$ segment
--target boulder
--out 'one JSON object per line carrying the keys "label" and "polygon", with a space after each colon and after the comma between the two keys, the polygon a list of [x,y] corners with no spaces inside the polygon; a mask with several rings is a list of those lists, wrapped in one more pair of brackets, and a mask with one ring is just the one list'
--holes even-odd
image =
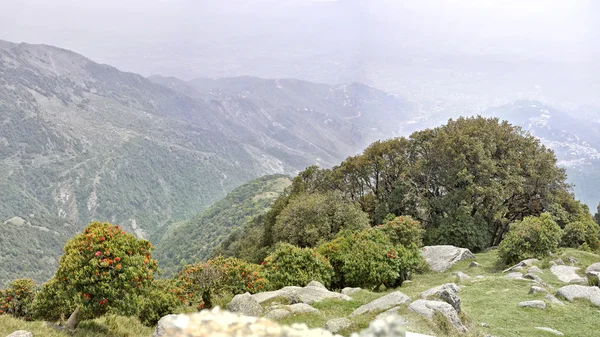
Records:
{"label": "boulder", "polygon": [[550,303],[554,305],[564,306],[565,304],[554,296],[555,295],[550,294],[546,294],[545,299]]}
{"label": "boulder", "polygon": [[317,313],[321,312],[317,309],[307,304],[303,303],[299,303],[288,306],[289,310],[292,314],[311,313]]}
{"label": "boulder", "polygon": [[455,273],[460,283],[463,283],[471,280],[471,277],[463,272],[459,271]]}
{"label": "boulder", "polygon": [[283,297],[288,299],[292,303],[301,303],[310,304],[321,301],[325,299],[336,299],[349,301],[353,299],[347,295],[327,290],[324,287],[314,286],[299,287],[289,286],[275,291],[265,292],[252,295],[259,303],[264,303],[264,302],[277,297]]}
{"label": "boulder", "polygon": [[438,312],[442,314],[459,332],[463,333],[467,332],[467,328],[463,324],[460,319],[455,309],[449,304],[444,302],[438,301],[422,300],[422,299],[414,302],[410,304],[409,309],[410,310],[416,313],[431,319],[434,317],[435,312]]}
{"label": "boulder", "polygon": [[422,248],[421,253],[426,262],[429,264],[431,270],[440,272],[444,272],[458,262],[467,259],[474,259],[475,257],[471,251],[465,248],[460,248],[449,245],[441,245],[439,246],[427,246]]}
{"label": "boulder", "polygon": [[573,265],[577,264],[578,260],[575,258],[571,256],[570,256],[566,258],[567,262],[572,265]]}
{"label": "boulder", "polygon": [[586,268],[585,271],[586,274],[590,272],[600,272],[600,262],[599,262],[591,265]]}
{"label": "boulder", "polygon": [[327,290],[327,289],[321,282],[313,280],[314,281],[309,282],[306,286],[307,287],[315,287]]}
{"label": "boulder", "polygon": [[227,309],[232,312],[236,312],[248,316],[255,316],[257,317],[263,315],[263,309],[259,302],[249,293],[235,295],[228,305],[227,304]]}
{"label": "boulder", "polygon": [[390,315],[381,319],[377,319],[371,322],[367,329],[363,330],[359,333],[353,333],[350,337],[397,337],[401,336],[412,337],[429,337],[429,336],[407,333],[405,324],[403,319],[395,315]]}
{"label": "boulder", "polygon": [[531,286],[529,293],[530,294],[543,293],[548,292],[544,288],[537,286],[533,285],[535,286]]}
{"label": "boulder", "polygon": [[525,267],[530,267],[537,263],[539,263],[539,259],[531,258],[533,259],[528,259],[524,260],[509,268],[504,270],[503,273],[510,272],[518,271],[522,271]]}
{"label": "boulder", "polygon": [[546,308],[546,304],[544,301],[538,300],[535,300],[531,301],[527,301],[521,302],[517,304],[518,307],[522,307],[533,308],[544,309]]}
{"label": "boulder", "polygon": [[481,267],[481,266],[478,262],[474,261],[469,265],[469,268],[474,268]]}
{"label": "boulder", "polygon": [[396,291],[371,302],[360,307],[355,310],[351,313],[350,317],[352,317],[376,311],[383,311],[391,308],[401,304],[406,304],[410,303],[410,298],[406,295],[401,292]]}
{"label": "boulder", "polygon": [[600,286],[600,262],[592,264],[585,269],[585,273],[589,281],[589,284],[592,285]]}
{"label": "boulder", "polygon": [[540,268],[536,266],[533,266],[527,269],[527,271],[528,274],[534,274],[532,273],[539,274],[543,274],[543,272]]}
{"label": "boulder", "polygon": [[454,290],[446,288],[440,291],[439,295],[442,300],[447,303],[451,305],[457,312],[458,313],[460,313],[461,309],[461,301],[457,294]]}
{"label": "boulder", "polygon": [[33,334],[30,332],[23,330],[18,330],[8,335],[7,337],[33,337]]}
{"label": "boulder", "polygon": [[452,290],[457,293],[458,292],[460,292],[461,288],[457,285],[454,283],[448,283],[442,285],[431,288],[421,293],[420,295],[422,299],[426,299],[430,297],[431,296],[438,296],[440,295],[440,291],[447,288]]}
{"label": "boulder", "polygon": [[568,285],[558,289],[556,295],[558,297],[564,298],[570,302],[572,302],[576,299],[581,298],[589,300],[593,304],[600,307],[600,288],[594,286],[572,285]]}
{"label": "boulder", "polygon": [[361,288],[356,288],[346,287],[341,290],[341,293],[349,296],[362,290]]}
{"label": "boulder", "polygon": [[265,318],[267,318],[273,320],[279,320],[288,316],[291,314],[288,310],[278,308],[280,309],[274,309],[270,311],[265,314]]}
{"label": "boulder", "polygon": [[[398,315],[398,311],[402,308],[400,306],[396,306],[381,313],[377,316],[376,317],[375,319],[382,319],[390,315]],[[403,319],[402,317],[398,316],[398,317]],[[408,324],[408,322],[405,322],[405,324]]]}
{"label": "boulder", "polygon": [[171,314],[163,317],[158,321],[157,325],[153,334],[152,337],[161,337],[165,335],[165,326],[167,322],[173,320],[178,315]]}
{"label": "boulder", "polygon": [[351,326],[352,322],[347,318],[335,318],[327,321],[325,325],[325,329],[333,333],[337,333],[342,330]]}
{"label": "boulder", "polygon": [[542,284],[544,283],[540,276],[536,275],[538,274],[530,273],[528,273],[524,275],[523,278],[535,281],[537,283]]}
{"label": "boulder", "polygon": [[546,327],[535,327],[536,330],[539,330],[548,332],[558,336],[563,336],[565,335],[561,332],[554,329],[553,329]]}
{"label": "boulder", "polygon": [[565,262],[560,258],[558,259],[557,259],[553,261],[551,262],[553,262],[557,265],[565,265]]}
{"label": "boulder", "polygon": [[579,275],[575,272],[581,268],[570,266],[561,265],[551,266],[550,270],[560,281],[565,283],[582,284],[587,284],[587,280]]}
{"label": "boulder", "polygon": [[504,277],[510,279],[522,280],[526,280],[521,272],[511,272]]}

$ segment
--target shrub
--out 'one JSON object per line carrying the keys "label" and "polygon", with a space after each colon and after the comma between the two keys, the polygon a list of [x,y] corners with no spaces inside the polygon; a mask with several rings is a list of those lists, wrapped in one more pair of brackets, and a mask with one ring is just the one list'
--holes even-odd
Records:
{"label": "shrub", "polygon": [[0,290],[0,314],[6,313],[18,318],[23,318],[29,320],[32,318],[32,305],[37,291],[35,283],[30,279],[18,279],[8,284],[7,288],[4,291]]}
{"label": "shrub", "polygon": [[287,286],[304,286],[314,280],[318,281],[326,286],[330,285],[333,272],[333,268],[325,257],[310,248],[301,248],[285,243],[281,243],[276,246],[275,251],[265,258],[263,265],[263,269],[271,287],[277,289]]}
{"label": "shrub", "polygon": [[586,221],[578,221],[569,223],[565,226],[561,242],[561,246],[575,248],[586,247],[591,250],[598,250],[600,247],[600,226],[592,220]]}
{"label": "shrub", "polygon": [[510,264],[515,263],[528,258],[542,258],[548,255],[557,249],[562,235],[562,231],[556,222],[553,221],[550,213],[545,213],[538,217],[531,216],[525,218],[510,225],[510,229],[499,246],[498,251],[499,258],[505,263]]}
{"label": "shrub", "polygon": [[56,322],[60,320],[66,320],[75,309],[76,305],[76,299],[69,296],[63,285],[55,278],[54,278],[42,285],[41,289],[37,294],[33,303],[34,318],[37,320],[43,320],[52,322]]}
{"label": "shrub", "polygon": [[156,280],[146,293],[141,298],[139,302],[139,308],[138,317],[142,323],[147,326],[155,326],[160,318],[168,314],[174,313],[175,311],[181,304],[174,292],[176,281],[171,279],[164,279],[160,280]]}
{"label": "shrub", "polygon": [[408,216],[400,216],[396,217],[388,215],[384,221],[383,224],[378,226],[378,229],[385,233],[394,245],[402,245],[407,247],[414,244],[420,247],[423,245],[423,238],[425,231],[421,223]]}
{"label": "shrub", "polygon": [[416,245],[412,244],[407,247],[400,245],[394,245],[390,239],[384,232],[377,229],[369,229],[359,232],[345,232],[335,239],[320,246],[319,251],[329,259],[334,269],[333,287],[338,288],[349,286],[375,289],[383,285],[390,289],[401,285],[403,281],[409,278],[412,272],[423,269],[424,261]]}

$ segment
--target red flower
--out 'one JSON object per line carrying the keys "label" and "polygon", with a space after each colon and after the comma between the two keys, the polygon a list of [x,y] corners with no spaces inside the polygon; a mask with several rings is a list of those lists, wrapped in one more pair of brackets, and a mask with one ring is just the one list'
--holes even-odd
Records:
{"label": "red flower", "polygon": [[101,241],[105,241],[105,237],[101,237],[100,241],[101,239]]}
{"label": "red flower", "polygon": [[523,234],[521,233],[519,233],[519,237],[522,237]]}
{"label": "red flower", "polygon": [[101,253],[100,250],[99,252],[98,250],[95,254],[96,258],[97,257],[102,254]]}

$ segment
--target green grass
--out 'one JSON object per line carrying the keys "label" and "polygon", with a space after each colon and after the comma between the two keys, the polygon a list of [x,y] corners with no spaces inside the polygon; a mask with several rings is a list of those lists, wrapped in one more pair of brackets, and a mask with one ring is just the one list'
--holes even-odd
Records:
{"label": "green grass", "polygon": [[25,330],[31,332],[34,336],[57,337],[148,337],[152,335],[154,328],[145,327],[136,318],[121,317],[117,316],[112,318],[103,317],[98,319],[85,321],[81,322],[74,333],[69,333],[65,331],[59,331],[38,321],[34,322],[26,322],[22,320],[14,318],[8,315],[0,315],[0,336],[5,336],[17,330]]}

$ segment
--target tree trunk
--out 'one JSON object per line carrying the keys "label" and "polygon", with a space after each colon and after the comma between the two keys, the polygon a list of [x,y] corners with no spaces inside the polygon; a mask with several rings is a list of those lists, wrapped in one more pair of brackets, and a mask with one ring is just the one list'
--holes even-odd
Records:
{"label": "tree trunk", "polygon": [[71,314],[69,318],[65,324],[65,329],[70,330],[75,330],[77,327],[80,321],[81,317],[81,311],[80,307],[77,307],[73,313]]}

